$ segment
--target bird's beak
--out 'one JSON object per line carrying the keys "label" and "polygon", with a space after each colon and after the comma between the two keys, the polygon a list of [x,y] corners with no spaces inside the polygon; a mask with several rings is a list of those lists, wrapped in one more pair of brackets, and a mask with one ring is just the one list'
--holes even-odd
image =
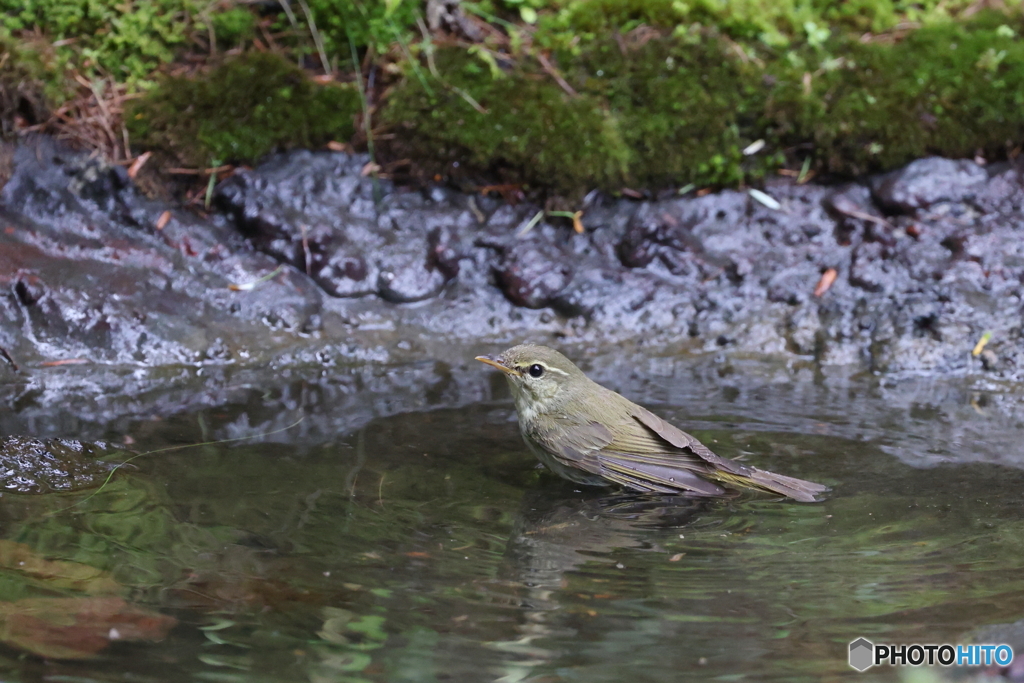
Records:
{"label": "bird's beak", "polygon": [[476,360],[492,366],[511,376],[515,371],[503,364],[500,358],[482,355],[474,358]]}

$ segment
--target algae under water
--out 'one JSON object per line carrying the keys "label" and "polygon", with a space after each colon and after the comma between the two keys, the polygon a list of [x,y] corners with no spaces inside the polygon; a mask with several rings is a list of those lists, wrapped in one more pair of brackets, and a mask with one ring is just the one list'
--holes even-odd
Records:
{"label": "algae under water", "polygon": [[[705,502],[643,498],[600,489],[582,491],[540,470],[522,443],[505,387],[472,368],[430,364],[296,374],[273,385],[221,378],[232,387],[174,409],[153,393],[146,405],[107,424],[75,418],[74,401],[41,419],[40,395],[23,397],[0,422],[4,432],[116,441],[130,435],[135,451],[264,433],[306,418],[292,429],[249,441],[199,446],[135,459],[98,492],[2,495],[0,509],[3,540],[25,545],[40,556],[95,568],[133,604],[178,620],[160,642],[116,643],[89,661],[43,659],[0,648],[0,665],[10,680],[181,681],[683,681],[728,680],[811,681],[848,674],[847,643],[862,636],[876,642],[963,643],[973,630],[1024,619],[1024,513],[1020,504],[1024,451],[1019,441],[1020,397],[1013,386],[973,390],[962,381],[831,378],[805,370],[724,368],[692,361],[633,363],[634,377],[611,365],[591,369],[598,379],[683,426],[724,455],[835,487],[822,504],[800,504],[752,494]],[[64,584],[5,565],[0,573],[0,601],[87,594],[93,583]],[[900,680],[900,671],[879,667],[857,680]],[[209,375],[188,390],[200,396]]]}

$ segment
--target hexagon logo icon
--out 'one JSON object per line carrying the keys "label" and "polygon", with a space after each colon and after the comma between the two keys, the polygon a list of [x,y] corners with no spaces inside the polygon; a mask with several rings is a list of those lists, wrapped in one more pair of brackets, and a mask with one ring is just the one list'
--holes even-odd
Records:
{"label": "hexagon logo icon", "polygon": [[862,637],[849,643],[849,665],[861,673],[873,665],[873,653],[874,647],[873,643]]}

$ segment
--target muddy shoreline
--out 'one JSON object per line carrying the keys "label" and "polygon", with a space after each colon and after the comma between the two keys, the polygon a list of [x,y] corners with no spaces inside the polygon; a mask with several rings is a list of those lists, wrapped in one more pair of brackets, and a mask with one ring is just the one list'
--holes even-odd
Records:
{"label": "muddy shoreline", "polygon": [[[264,389],[302,412],[321,404],[351,404],[350,419],[309,424],[314,442],[395,413],[458,406],[504,395],[504,386],[472,364],[471,356],[525,340],[554,344],[579,360],[596,378],[636,397],[651,394],[639,378],[708,388],[792,386],[794,405],[811,409],[815,388],[855,382],[886,395],[903,421],[913,425],[920,410],[938,410],[952,431],[944,436],[963,444],[983,439],[956,430],[961,409],[1012,424],[1021,411],[1018,388],[1024,366],[1021,330],[1024,263],[1021,174],[1010,165],[981,167],[969,162],[926,158],[892,174],[837,187],[778,183],[764,190],[779,206],[739,191],[645,203],[592,195],[582,219],[587,232],[577,235],[566,218],[532,221],[539,209],[440,188],[399,188],[361,176],[366,158],[336,153],[289,152],[219,184],[209,215],[145,198],[120,169],[38,138],[7,153],[11,170],[1,195],[0,289],[0,401],[7,409],[2,432],[58,437],[70,430],[94,439],[115,439],[129,423],[203,411]],[[263,433],[285,426],[290,416],[278,408],[243,425]],[[244,429],[225,426],[195,439],[228,438]],[[1002,462],[1004,447],[964,458]],[[837,276],[824,292],[823,277],[831,268]],[[989,342],[973,354],[987,331]]]}
{"label": "muddy shoreline", "polygon": [[[650,354],[728,354],[894,374],[982,374],[1016,381],[1024,368],[1021,340],[1024,184],[1017,168],[931,158],[884,176],[837,187],[778,182],[765,188],[768,200],[738,190],[645,203],[591,193],[583,214],[584,234],[577,234],[563,217],[534,221],[539,209],[437,187],[406,189],[360,175],[366,157],[302,151],[280,155],[220,183],[209,215],[145,198],[121,169],[63,148],[42,137],[8,151],[12,172],[0,195],[5,228],[0,237],[0,345],[20,369],[67,362],[140,367],[188,365],[286,366],[445,357],[452,346],[500,345],[530,339],[590,353],[612,348],[641,348]],[[991,340],[977,356],[971,352],[987,331]]]}

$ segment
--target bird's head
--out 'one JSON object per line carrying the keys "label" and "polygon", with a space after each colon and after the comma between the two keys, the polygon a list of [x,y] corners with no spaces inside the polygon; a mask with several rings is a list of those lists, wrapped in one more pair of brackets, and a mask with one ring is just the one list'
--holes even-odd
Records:
{"label": "bird's head", "polygon": [[553,349],[544,346],[525,344],[510,348],[496,356],[477,356],[476,360],[486,363],[502,371],[510,384],[521,417],[526,418],[555,409],[569,398],[574,387],[586,384],[589,380],[568,358]]}

